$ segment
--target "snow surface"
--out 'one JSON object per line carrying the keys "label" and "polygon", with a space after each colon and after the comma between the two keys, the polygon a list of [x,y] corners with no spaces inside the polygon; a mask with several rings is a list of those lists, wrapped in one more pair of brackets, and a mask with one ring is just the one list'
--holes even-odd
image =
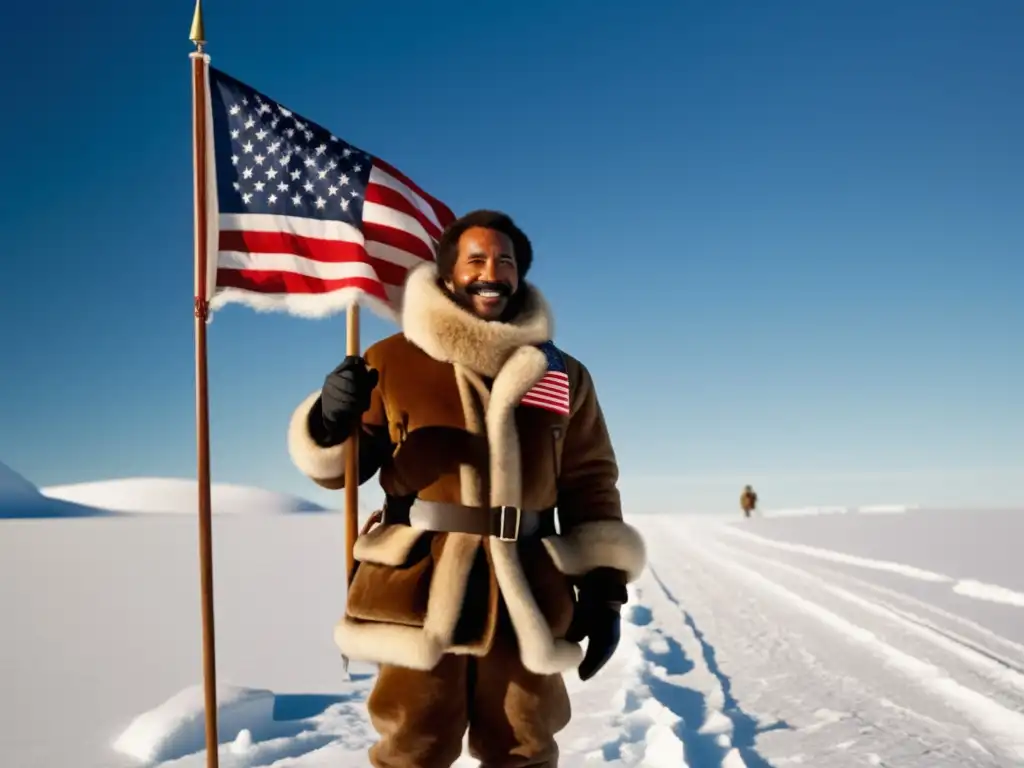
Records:
{"label": "snow surface", "polygon": [[[647,537],[651,565],[631,588],[619,651],[596,678],[583,684],[573,672],[566,676],[574,706],[574,720],[559,738],[563,768],[600,765],[672,768],[869,765],[930,768],[1023,765],[1024,757],[1024,569],[1018,563],[1019,542],[1024,540],[1024,512],[905,512],[899,514],[813,515],[735,520],[664,515],[632,518]],[[200,768],[205,765],[197,548],[194,516],[141,514],[75,519],[19,519],[0,521],[0,615],[4,616],[0,674],[0,764],[23,767],[122,768],[141,765]],[[330,634],[344,603],[344,524],[338,515],[220,515],[213,520],[221,766],[366,766],[365,751],[375,738],[364,708],[375,668],[354,663],[347,678]]]}

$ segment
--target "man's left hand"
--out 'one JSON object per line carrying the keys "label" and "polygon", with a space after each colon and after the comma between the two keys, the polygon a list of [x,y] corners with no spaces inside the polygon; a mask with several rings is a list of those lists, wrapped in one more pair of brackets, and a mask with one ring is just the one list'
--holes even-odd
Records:
{"label": "man's left hand", "polygon": [[595,675],[611,659],[620,641],[620,615],[618,605],[595,605],[585,611],[578,610],[574,616],[572,624],[566,634],[566,639],[572,642],[581,642],[585,637],[589,638],[585,655],[578,669],[579,679],[586,681]]}
{"label": "man's left hand", "polygon": [[591,678],[606,665],[616,651],[621,635],[621,620],[620,616],[621,596],[617,592],[624,590],[606,569],[600,569],[585,577],[579,589],[579,597],[571,624],[566,633],[566,640],[579,643],[585,638],[589,639],[585,655],[578,669],[580,679],[585,681]]}

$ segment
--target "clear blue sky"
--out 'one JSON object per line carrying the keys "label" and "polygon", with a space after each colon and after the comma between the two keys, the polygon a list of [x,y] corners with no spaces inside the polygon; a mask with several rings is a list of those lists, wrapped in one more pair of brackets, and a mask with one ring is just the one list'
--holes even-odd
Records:
{"label": "clear blue sky", "polygon": [[[504,2],[356,3],[207,0],[206,18],[212,63],[404,170],[460,213],[481,206],[510,211],[533,239],[537,255],[532,277],[551,298],[557,314],[557,342],[592,368],[613,431],[629,508],[735,510],[741,484],[754,482],[766,506],[884,502],[1024,503],[1024,2],[939,0],[796,2]],[[20,4],[2,49],[4,172],[0,459],[41,485],[140,475],[194,477],[189,0],[170,3],[97,2]],[[209,329],[214,480],[259,485],[341,505],[340,494],[320,493],[291,466],[284,441],[288,416],[344,354],[344,317],[317,322],[234,307],[219,312]],[[396,329],[367,316],[364,345]]]}

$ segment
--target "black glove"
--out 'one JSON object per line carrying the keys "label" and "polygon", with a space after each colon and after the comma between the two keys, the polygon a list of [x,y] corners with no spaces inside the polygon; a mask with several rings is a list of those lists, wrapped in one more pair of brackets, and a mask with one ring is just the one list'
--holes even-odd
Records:
{"label": "black glove", "polygon": [[340,365],[326,377],[321,393],[321,407],[323,423],[328,436],[334,440],[340,442],[347,438],[354,423],[370,406],[371,394],[378,381],[378,371],[368,368],[364,359],[357,356],[347,356]]}
{"label": "black glove", "polygon": [[589,638],[585,655],[578,669],[580,679],[586,681],[595,675],[611,658],[619,645],[621,624],[620,609],[625,600],[625,587],[617,573],[611,569],[597,569],[584,577],[580,584],[576,609],[565,639],[571,642],[580,642],[585,638]]}

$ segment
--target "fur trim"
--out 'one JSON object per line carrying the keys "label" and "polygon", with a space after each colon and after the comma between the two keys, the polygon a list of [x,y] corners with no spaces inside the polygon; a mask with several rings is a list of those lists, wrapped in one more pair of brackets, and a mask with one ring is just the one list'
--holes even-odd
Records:
{"label": "fur trim", "polygon": [[579,665],[583,657],[582,648],[578,644],[554,638],[549,625],[540,610],[524,573],[519,556],[516,543],[491,538],[491,553],[494,572],[502,593],[519,645],[521,661],[526,669],[536,674],[558,674]]}
{"label": "fur trim", "polygon": [[427,262],[410,271],[405,285],[401,321],[402,330],[407,339],[436,360],[449,363],[459,363],[480,374],[490,377],[496,376],[510,355],[518,348],[542,343],[552,338],[554,330],[549,305],[536,287],[524,281],[520,289],[527,293],[525,305],[515,319],[508,323],[483,320],[455,304],[439,285],[437,268],[435,262]]}
{"label": "fur trim", "polygon": [[[508,505],[520,508],[522,501],[521,447],[514,419],[514,409],[526,392],[542,378],[547,369],[545,353],[534,347],[521,347],[514,352],[494,381],[486,415],[487,432],[490,445],[490,501],[492,506]],[[525,668],[537,674],[551,674],[563,672],[579,664],[583,654],[579,645],[554,638],[526,579],[515,543],[492,538],[490,550],[494,572],[519,643],[521,660]]]}
{"label": "fur trim", "polygon": [[310,411],[320,395],[321,391],[317,390],[304,399],[292,414],[289,425],[287,439],[289,454],[296,467],[310,478],[316,480],[332,480],[343,476],[345,461],[345,443],[327,448],[322,447],[315,442],[309,432],[308,421]]}
{"label": "fur trim", "polygon": [[626,573],[628,582],[636,581],[646,566],[646,552],[644,540],[635,528],[620,520],[600,520],[578,525],[564,536],[546,537],[543,541],[556,567],[568,576],[581,576],[599,567],[611,567]]}
{"label": "fur trim", "polygon": [[382,664],[388,664],[426,671],[434,669],[444,652],[439,642],[425,633],[422,628],[353,620],[346,616],[336,624],[333,636],[336,645],[347,659]]}

